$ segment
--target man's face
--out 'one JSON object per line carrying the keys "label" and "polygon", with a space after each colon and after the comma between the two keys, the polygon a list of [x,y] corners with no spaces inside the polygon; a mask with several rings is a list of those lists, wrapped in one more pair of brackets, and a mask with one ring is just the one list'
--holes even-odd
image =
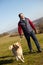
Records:
{"label": "man's face", "polygon": [[22,19],[26,18],[24,16],[24,14],[20,14],[21,19]]}

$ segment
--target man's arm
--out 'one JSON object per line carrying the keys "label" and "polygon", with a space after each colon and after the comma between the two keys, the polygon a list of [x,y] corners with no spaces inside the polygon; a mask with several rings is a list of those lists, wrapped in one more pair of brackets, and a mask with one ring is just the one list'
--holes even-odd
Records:
{"label": "man's arm", "polygon": [[18,32],[21,37],[22,34],[22,29],[20,24],[18,22]]}
{"label": "man's arm", "polygon": [[36,33],[36,29],[35,26],[31,20],[29,19],[28,19],[31,26],[34,30]]}

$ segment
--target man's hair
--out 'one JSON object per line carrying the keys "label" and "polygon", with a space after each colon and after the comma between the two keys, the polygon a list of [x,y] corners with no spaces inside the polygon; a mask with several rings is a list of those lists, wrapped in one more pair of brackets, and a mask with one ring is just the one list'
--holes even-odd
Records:
{"label": "man's hair", "polygon": [[24,14],[22,13],[21,12],[18,16],[21,17],[21,14]]}

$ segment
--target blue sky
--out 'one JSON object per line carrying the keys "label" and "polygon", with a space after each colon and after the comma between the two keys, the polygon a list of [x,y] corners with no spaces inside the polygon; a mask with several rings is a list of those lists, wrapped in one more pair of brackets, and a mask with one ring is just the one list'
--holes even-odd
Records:
{"label": "blue sky", "polygon": [[0,0],[0,33],[2,33],[10,30],[16,28],[19,20],[18,14],[22,12],[23,14],[24,12],[24,15],[32,20],[34,20],[38,18],[43,17],[43,0]]}

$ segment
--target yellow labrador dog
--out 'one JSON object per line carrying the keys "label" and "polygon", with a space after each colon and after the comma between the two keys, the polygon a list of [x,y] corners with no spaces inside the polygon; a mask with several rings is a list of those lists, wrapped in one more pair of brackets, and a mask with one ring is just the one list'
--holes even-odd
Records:
{"label": "yellow labrador dog", "polygon": [[18,42],[16,43],[15,43],[9,47],[10,51],[11,49],[12,51],[15,56],[17,61],[20,60],[23,62],[24,62],[24,60],[22,48],[20,43]]}

